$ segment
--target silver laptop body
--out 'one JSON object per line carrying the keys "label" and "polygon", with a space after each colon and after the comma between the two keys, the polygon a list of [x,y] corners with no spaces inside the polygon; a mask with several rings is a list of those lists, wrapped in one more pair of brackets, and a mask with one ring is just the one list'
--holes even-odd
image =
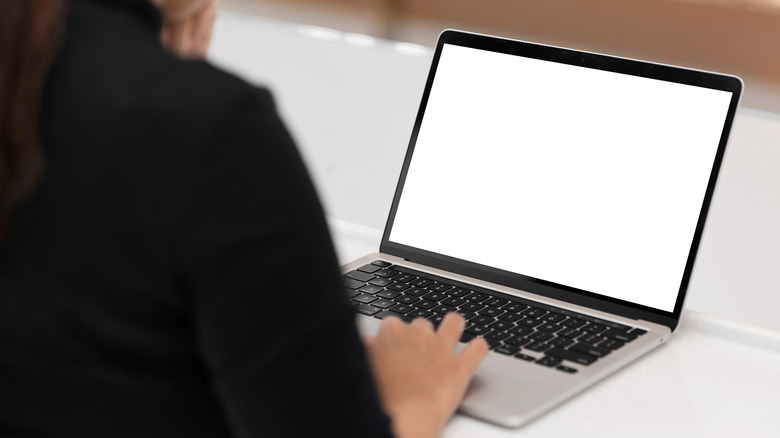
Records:
{"label": "silver laptop body", "polygon": [[[669,340],[677,325],[722,158],[742,90],[741,79],[731,76],[447,29],[440,36],[379,251],[344,265],[345,284],[358,311],[357,322],[362,333],[375,333],[385,315],[436,317],[437,313],[418,287],[383,292],[395,282],[387,271],[401,272],[407,284],[452,286],[454,290],[491,293],[501,305],[481,307],[489,316],[499,312],[516,327],[525,320],[534,334],[548,329],[552,338],[509,348],[505,324],[487,323],[483,313],[463,296],[473,312],[463,312],[478,335],[494,333],[493,349],[478,370],[459,411],[505,427],[520,427]],[[560,330],[528,321],[530,308],[540,309],[560,326]],[[575,339],[565,321],[584,327]],[[403,306],[393,303],[414,290],[418,292]],[[591,333],[585,330],[597,326],[605,329]]]}

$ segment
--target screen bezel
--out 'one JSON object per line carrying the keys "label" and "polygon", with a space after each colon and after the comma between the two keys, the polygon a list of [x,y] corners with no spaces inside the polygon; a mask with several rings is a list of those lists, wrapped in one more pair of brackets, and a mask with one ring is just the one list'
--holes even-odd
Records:
{"label": "screen bezel", "polygon": [[[588,52],[448,29],[442,32],[438,39],[431,65],[383,236],[380,246],[381,252],[401,257],[409,261],[460,274],[497,284],[635,319],[641,319],[665,325],[674,330],[679,320],[709,208],[728,139],[741,96],[743,86],[741,79],[735,76]],[[731,99],[699,215],[673,311],[669,312],[554,283],[540,279],[497,269],[390,241],[390,236],[414,149],[423,119],[444,44],[449,44],[565,64],[708,88],[732,93]]]}

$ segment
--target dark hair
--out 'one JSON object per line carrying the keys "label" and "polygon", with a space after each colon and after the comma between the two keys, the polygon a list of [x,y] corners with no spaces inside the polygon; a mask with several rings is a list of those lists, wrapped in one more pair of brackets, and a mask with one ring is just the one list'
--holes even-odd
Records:
{"label": "dark hair", "polygon": [[58,50],[64,29],[65,0],[0,0],[0,241],[4,239],[11,216],[16,208],[35,187],[42,169],[42,160],[37,138],[37,127],[39,100],[50,65]]}

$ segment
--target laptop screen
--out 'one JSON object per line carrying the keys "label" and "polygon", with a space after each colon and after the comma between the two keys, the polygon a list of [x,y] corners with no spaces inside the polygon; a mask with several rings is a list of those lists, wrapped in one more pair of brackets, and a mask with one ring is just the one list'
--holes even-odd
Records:
{"label": "laptop screen", "polygon": [[732,99],[732,92],[450,44],[443,45],[421,118],[389,232],[387,241],[671,313],[675,306]]}

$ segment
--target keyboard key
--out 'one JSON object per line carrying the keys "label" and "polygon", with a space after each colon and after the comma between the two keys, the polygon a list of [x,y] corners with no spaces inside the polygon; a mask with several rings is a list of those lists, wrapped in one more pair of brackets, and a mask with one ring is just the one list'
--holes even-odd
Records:
{"label": "keyboard key", "polygon": [[443,292],[453,288],[453,286],[445,283],[437,283],[435,284],[427,287],[428,289],[433,291],[436,292]]}
{"label": "keyboard key", "polygon": [[438,327],[438,325],[442,322],[444,315],[436,314],[431,315],[433,316],[428,317],[428,320],[432,322],[434,326]]}
{"label": "keyboard key", "polygon": [[379,260],[375,260],[377,261],[374,261],[370,264],[375,265],[381,267],[388,267],[392,265],[391,263],[385,261]]}
{"label": "keyboard key", "polygon": [[386,278],[383,278],[379,277],[369,281],[370,284],[382,287],[385,287],[393,283],[393,281]]}
{"label": "keyboard key", "polygon": [[487,307],[477,312],[478,313],[482,315],[494,317],[498,316],[506,312],[502,310],[494,307]]}
{"label": "keyboard key", "polygon": [[449,297],[441,301],[442,303],[443,304],[453,306],[459,306],[464,303],[465,303],[465,300],[461,298],[453,297]]}
{"label": "keyboard key", "polygon": [[557,357],[551,356],[545,356],[540,359],[536,361],[537,364],[549,367],[552,367],[558,365],[562,360],[563,359]]}
{"label": "keyboard key", "polygon": [[533,307],[531,307],[521,312],[523,315],[534,318],[538,318],[546,314],[548,312],[544,310],[539,308]]}
{"label": "keyboard key", "polygon": [[510,333],[503,331],[492,331],[494,332],[488,334],[484,337],[489,340],[500,341],[510,337]]}
{"label": "keyboard key", "polygon": [[366,304],[361,304],[356,307],[355,308],[358,313],[365,315],[371,316],[376,314],[380,312],[381,310],[380,308],[376,307]]}
{"label": "keyboard key", "polygon": [[405,290],[410,288],[411,286],[405,283],[400,282],[396,282],[388,286],[387,287],[388,290],[401,291],[405,291]]}
{"label": "keyboard key", "polygon": [[405,314],[415,309],[411,306],[406,304],[398,304],[389,309],[392,311],[401,314]]}
{"label": "keyboard key", "polygon": [[510,332],[518,336],[524,337],[534,332],[535,331],[531,328],[520,326],[513,328]]}
{"label": "keyboard key", "polygon": [[548,345],[543,342],[535,341],[524,348],[531,350],[532,351],[541,352],[546,350],[550,348]]}
{"label": "keyboard key", "polygon": [[541,318],[545,322],[557,324],[563,321],[568,318],[564,315],[552,312]]}
{"label": "keyboard key", "polygon": [[355,270],[354,270],[342,275],[346,278],[353,279],[364,283],[374,279],[375,277],[374,275],[367,273]]}
{"label": "keyboard key", "polygon": [[482,325],[486,325],[496,322],[495,318],[483,315],[476,315],[471,322],[477,324]]}
{"label": "keyboard key", "polygon": [[615,350],[620,348],[625,345],[625,343],[620,341],[609,339],[605,341],[598,345],[601,348],[606,348],[611,350]]}
{"label": "keyboard key", "polygon": [[563,325],[570,328],[575,328],[573,329],[579,328],[587,324],[587,322],[580,319],[573,318],[569,318],[569,319],[563,322],[562,325]]}
{"label": "keyboard key", "polygon": [[431,300],[434,301],[440,301],[446,298],[447,297],[444,293],[438,292],[429,292],[428,294],[424,295],[425,299]]}
{"label": "keyboard key", "polygon": [[591,323],[581,329],[584,331],[589,333],[596,334],[600,333],[607,329],[608,328],[604,325],[596,323]]}
{"label": "keyboard key", "polygon": [[342,278],[344,286],[348,289],[358,289],[366,285],[366,284],[367,283],[356,280],[348,278]]}
{"label": "keyboard key", "polygon": [[411,304],[421,300],[419,297],[417,297],[409,295],[403,295],[396,298],[395,299],[396,302],[402,304]]}
{"label": "keyboard key", "polygon": [[466,311],[462,310],[456,310],[456,313],[460,314],[466,320],[471,320],[476,314],[473,312]]}
{"label": "keyboard key", "polygon": [[425,300],[423,299],[413,304],[415,308],[425,309],[427,310],[432,308],[438,306],[438,303],[429,300]]}
{"label": "keyboard key", "polygon": [[486,294],[481,293],[477,292],[473,292],[465,296],[465,299],[472,302],[481,302],[490,297]]}
{"label": "keyboard key", "polygon": [[496,348],[502,345],[500,341],[493,340],[489,339],[485,339],[489,346],[489,347],[491,350]]}
{"label": "keyboard key", "polygon": [[456,308],[452,306],[445,306],[444,305],[431,309],[436,313],[441,314],[445,314],[457,311],[457,308]]}
{"label": "keyboard key", "polygon": [[512,312],[517,313],[521,311],[526,309],[528,306],[519,303],[511,302],[502,307],[502,309],[507,311],[508,312]]}
{"label": "keyboard key", "polygon": [[503,341],[505,344],[514,346],[521,347],[534,341],[514,335],[513,336]]}
{"label": "keyboard key", "polygon": [[388,299],[393,299],[401,295],[401,293],[399,292],[387,290],[383,290],[380,292],[375,294],[377,295],[377,296]]}
{"label": "keyboard key", "polygon": [[422,309],[416,309],[406,314],[409,316],[413,318],[427,318],[433,314],[432,312]]}
{"label": "keyboard key", "polygon": [[346,289],[347,294],[347,298],[352,298],[358,295],[360,295],[360,292],[356,290],[348,289]]}
{"label": "keyboard key", "polygon": [[475,335],[468,333],[465,332],[461,335],[460,342],[465,343],[467,343],[475,337]]}
{"label": "keyboard key", "polygon": [[570,338],[574,339],[582,335],[583,333],[578,330],[574,328],[569,328],[564,330],[557,335]]}
{"label": "keyboard key", "polygon": [[545,323],[543,324],[536,329],[542,331],[549,333],[554,333],[561,330],[563,328],[562,327],[556,324],[550,323]]}
{"label": "keyboard key", "polygon": [[404,283],[408,283],[413,280],[417,279],[417,277],[413,275],[404,273],[402,273],[402,274],[392,278],[394,281]]}
{"label": "keyboard key", "polygon": [[566,360],[584,365],[588,365],[596,361],[597,357],[594,355],[589,354],[572,350],[565,350],[561,348],[556,347],[549,350],[544,354],[548,355],[558,357]]}
{"label": "keyboard key", "polygon": [[400,274],[400,272],[395,270],[383,269],[374,272],[374,275],[379,277],[386,278],[391,278]]}
{"label": "keyboard key", "polygon": [[368,294],[361,294],[353,298],[353,301],[359,302],[360,303],[367,304],[378,299],[376,296]]}
{"label": "keyboard key", "polygon": [[371,303],[372,306],[378,307],[382,309],[386,309],[396,304],[395,302],[387,299],[380,299]]}
{"label": "keyboard key", "polygon": [[532,356],[531,356],[524,354],[518,354],[514,356],[516,357],[516,358],[527,361],[535,361],[536,359]]}
{"label": "keyboard key", "polygon": [[576,369],[564,366],[559,366],[555,369],[568,373],[573,374],[577,372],[577,370]]}
{"label": "keyboard key", "polygon": [[604,339],[600,336],[591,334],[587,334],[582,337],[578,339],[578,342],[591,345],[594,345],[600,342]]}
{"label": "keyboard key", "polygon": [[612,328],[626,332],[630,330],[631,330],[632,327],[621,324],[615,322],[603,320],[594,317],[594,321],[600,324],[602,324],[608,327],[608,328]]}
{"label": "keyboard key", "polygon": [[613,328],[624,331],[627,331],[631,329],[631,327],[621,324],[581,314],[560,308],[559,312],[573,318],[580,319],[587,321],[594,324],[602,325],[609,328]]}
{"label": "keyboard key", "polygon": [[532,318],[529,317],[524,319],[519,322],[518,321],[518,325],[526,327],[535,327],[543,323],[542,322],[542,321]]}
{"label": "keyboard key", "polygon": [[509,300],[501,298],[493,297],[489,299],[482,303],[492,307],[500,307],[509,302],[507,301]]}
{"label": "keyboard key", "polygon": [[470,333],[476,335],[483,336],[487,334],[492,332],[492,329],[490,329],[484,326],[478,325],[472,325],[464,330],[466,331],[464,332]]}
{"label": "keyboard key", "polygon": [[515,322],[523,318],[522,316],[515,313],[504,313],[497,318],[501,320],[508,322]]}
{"label": "keyboard key", "polygon": [[423,288],[417,287],[413,287],[404,291],[405,294],[408,295],[418,296],[422,296],[428,293],[429,293],[429,291]]}
{"label": "keyboard key", "polygon": [[556,347],[560,347],[562,348],[566,347],[570,345],[574,342],[571,338],[563,337],[557,337],[557,338],[553,340],[548,342],[548,344]]}
{"label": "keyboard key", "polygon": [[434,281],[429,279],[423,278],[418,278],[415,280],[410,282],[411,285],[417,287],[424,288],[434,283]]}
{"label": "keyboard key", "polygon": [[616,329],[610,329],[605,332],[601,335],[607,338],[619,341],[626,343],[636,339],[637,335],[631,333],[627,333]]}
{"label": "keyboard key", "polygon": [[456,297],[464,297],[470,293],[471,293],[471,290],[459,287],[455,287],[455,288],[448,290],[447,293],[448,295]]}
{"label": "keyboard key", "polygon": [[371,274],[381,269],[381,267],[375,265],[369,264],[358,268],[357,270],[363,272],[370,274]]}
{"label": "keyboard key", "polygon": [[629,332],[632,334],[636,334],[637,336],[641,336],[647,333],[647,331],[642,329],[636,328],[635,328]]}
{"label": "keyboard key", "polygon": [[508,322],[498,320],[488,326],[496,330],[507,330],[514,327],[514,325]]}
{"label": "keyboard key", "polygon": [[464,302],[466,303],[460,305],[459,307],[461,310],[465,310],[475,312],[485,307],[483,304],[476,303],[470,302]]}
{"label": "keyboard key", "polygon": [[521,347],[503,344],[495,349],[496,352],[507,355],[513,355],[519,351]]}
{"label": "keyboard key", "polygon": [[527,338],[537,341],[542,342],[544,342],[554,338],[554,335],[544,332],[536,332],[532,334],[527,336]]}
{"label": "keyboard key", "polygon": [[365,293],[374,294],[383,290],[383,288],[378,286],[372,285],[365,285],[359,289],[359,291]]}
{"label": "keyboard key", "polygon": [[611,350],[580,343],[577,343],[570,347],[569,346],[569,351],[573,351],[577,352],[591,355],[600,358],[605,356],[609,354]]}
{"label": "keyboard key", "polygon": [[411,317],[407,315],[401,314],[388,310],[384,310],[379,313],[375,314],[374,317],[379,319],[383,319],[388,316],[393,316],[398,318],[406,322],[411,322],[414,318]]}

